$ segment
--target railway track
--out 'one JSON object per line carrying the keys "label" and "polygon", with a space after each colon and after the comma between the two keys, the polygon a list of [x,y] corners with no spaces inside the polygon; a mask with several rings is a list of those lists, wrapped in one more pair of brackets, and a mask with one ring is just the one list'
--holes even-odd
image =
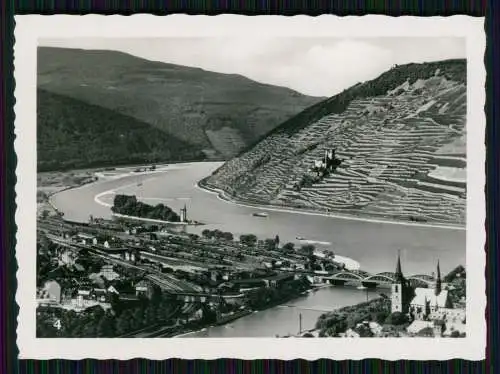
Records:
{"label": "railway track", "polygon": [[77,250],[86,249],[89,253],[106,261],[125,267],[134,269],[146,273],[146,277],[166,291],[173,293],[180,293],[184,292],[193,293],[199,293],[199,288],[187,283],[172,276],[151,268],[146,268],[136,265],[124,260],[111,256],[104,251],[92,246],[88,246],[81,244],[73,243],[67,240],[48,233],[47,238],[60,245]]}

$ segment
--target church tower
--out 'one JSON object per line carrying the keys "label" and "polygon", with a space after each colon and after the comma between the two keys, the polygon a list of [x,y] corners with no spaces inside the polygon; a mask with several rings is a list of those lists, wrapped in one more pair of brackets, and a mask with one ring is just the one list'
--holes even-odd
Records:
{"label": "church tower", "polygon": [[440,294],[442,290],[441,277],[439,261],[438,260],[437,267],[437,274],[436,278],[435,289],[434,291],[436,296]]}
{"label": "church tower", "polygon": [[406,283],[402,272],[400,259],[400,255],[398,252],[398,257],[395,275],[395,279],[391,287],[391,313],[399,312],[403,312],[404,301],[403,298],[405,293],[404,290]]}

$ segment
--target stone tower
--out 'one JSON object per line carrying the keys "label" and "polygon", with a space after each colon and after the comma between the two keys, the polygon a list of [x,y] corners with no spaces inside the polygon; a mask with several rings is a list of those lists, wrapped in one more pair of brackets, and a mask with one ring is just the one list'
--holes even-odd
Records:
{"label": "stone tower", "polygon": [[187,222],[187,208],[185,204],[184,206],[180,211],[181,215],[180,213],[180,221],[183,222]]}

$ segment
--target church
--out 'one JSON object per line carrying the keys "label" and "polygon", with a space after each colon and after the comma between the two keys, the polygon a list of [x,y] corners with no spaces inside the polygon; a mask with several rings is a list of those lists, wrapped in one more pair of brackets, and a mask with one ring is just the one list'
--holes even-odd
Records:
{"label": "church", "polygon": [[448,294],[448,290],[444,289],[442,284],[439,263],[437,265],[437,273],[434,288],[413,288],[408,280],[404,277],[401,267],[400,256],[398,255],[397,263],[394,281],[391,287],[391,313],[399,312],[409,315],[412,320],[427,320],[433,316],[446,315],[453,307]]}

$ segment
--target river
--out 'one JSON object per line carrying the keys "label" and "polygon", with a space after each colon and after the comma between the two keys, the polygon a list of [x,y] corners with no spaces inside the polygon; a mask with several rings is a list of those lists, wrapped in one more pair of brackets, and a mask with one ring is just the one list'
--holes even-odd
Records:
{"label": "river", "polygon": [[[206,223],[202,226],[191,226],[186,229],[191,232],[199,233],[204,229],[218,229],[231,232],[237,236],[243,233],[252,233],[263,239],[279,235],[281,242],[292,241],[298,245],[297,236],[316,242],[316,246],[331,248],[336,254],[354,259],[360,263],[361,269],[372,272],[394,271],[397,254],[400,249],[403,270],[404,274],[432,274],[439,259],[442,272],[446,273],[459,264],[465,265],[466,249],[466,231],[459,229],[405,225],[335,218],[269,210],[266,218],[252,216],[258,209],[238,205],[219,199],[217,195],[198,188],[197,182],[215,170],[221,163],[208,163],[174,164],[167,170],[151,174],[131,175],[117,179],[102,180],[96,183],[65,191],[52,196],[51,201],[70,220],[87,221],[89,216],[111,218],[110,207],[115,193],[133,194],[148,204],[163,203],[177,210],[186,205],[189,218]],[[264,333],[270,335],[292,333],[297,329],[299,309],[278,307],[243,318],[232,323],[230,328],[222,326],[210,329],[210,336],[236,336],[244,330],[248,332],[245,336]],[[327,288],[295,301],[307,305],[322,305],[330,308],[352,304],[363,299],[365,292],[349,289]],[[302,311],[304,328],[312,328],[313,321],[322,312]],[[254,324],[250,321],[262,321]]]}
{"label": "river", "polygon": [[302,322],[302,331],[313,329],[319,316],[327,311],[346,306],[352,305],[378,297],[382,291],[372,290],[359,290],[355,288],[330,286],[322,288],[282,305],[254,313],[225,325],[211,327],[192,333],[182,335],[182,337],[200,337],[223,338],[250,337],[269,337],[282,336],[299,333],[300,314]]}

